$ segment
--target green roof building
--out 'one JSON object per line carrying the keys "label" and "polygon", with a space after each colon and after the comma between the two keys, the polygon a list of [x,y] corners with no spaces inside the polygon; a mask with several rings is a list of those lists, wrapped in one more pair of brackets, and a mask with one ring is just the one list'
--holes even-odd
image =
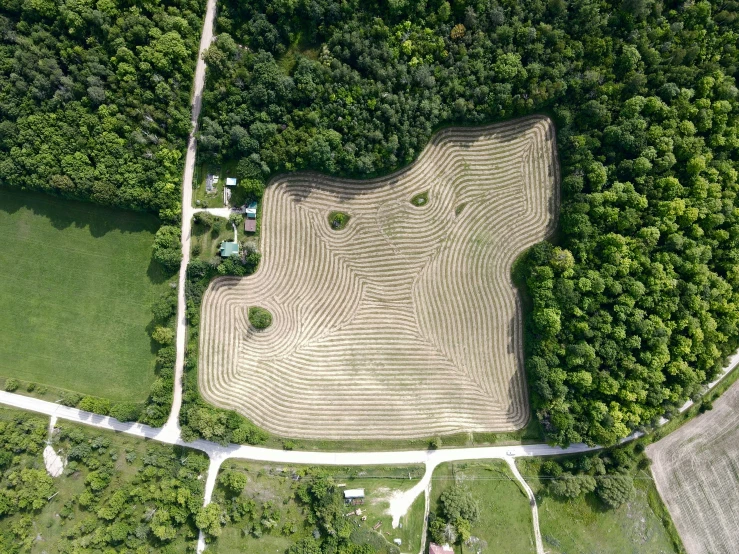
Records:
{"label": "green roof building", "polygon": [[221,243],[219,250],[220,257],[227,258],[233,255],[239,255],[239,246],[237,242],[225,241]]}

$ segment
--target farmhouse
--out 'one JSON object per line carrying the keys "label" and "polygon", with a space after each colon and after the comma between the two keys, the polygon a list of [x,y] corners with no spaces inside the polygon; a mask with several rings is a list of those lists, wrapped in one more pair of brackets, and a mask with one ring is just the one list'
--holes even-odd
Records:
{"label": "farmhouse", "polygon": [[344,491],[344,498],[346,503],[355,504],[363,504],[365,494],[364,489],[348,489]]}
{"label": "farmhouse", "polygon": [[224,258],[227,258],[233,255],[239,255],[239,246],[237,242],[225,241],[221,243],[219,250],[219,255]]}
{"label": "farmhouse", "polygon": [[245,208],[245,219],[244,228],[245,232],[256,232],[257,202],[252,202]]}
{"label": "farmhouse", "polygon": [[439,545],[435,543],[431,542],[429,546],[429,554],[454,554],[454,550],[447,544],[443,545]]}

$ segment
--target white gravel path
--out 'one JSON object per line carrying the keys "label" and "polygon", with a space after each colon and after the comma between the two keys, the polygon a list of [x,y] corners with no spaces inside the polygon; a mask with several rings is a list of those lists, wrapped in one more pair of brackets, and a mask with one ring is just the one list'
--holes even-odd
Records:
{"label": "white gravel path", "polygon": [[52,445],[53,432],[57,419],[54,415],[50,417],[47,445],[43,452],[43,457],[46,469],[50,476],[57,477],[61,475],[65,466],[65,461],[57,454]]}
{"label": "white gravel path", "polygon": [[196,159],[197,140],[196,135],[205,80],[205,64],[202,53],[212,44],[216,9],[216,0],[208,0],[194,77],[192,100],[191,129],[188,141],[182,184],[182,224],[181,228],[182,258],[179,274],[176,340],[176,355],[172,406],[169,418],[162,431],[171,439],[180,438],[179,416],[182,402],[182,379],[187,336],[185,291],[186,271],[190,258],[191,224],[193,212],[192,203],[192,185]]}

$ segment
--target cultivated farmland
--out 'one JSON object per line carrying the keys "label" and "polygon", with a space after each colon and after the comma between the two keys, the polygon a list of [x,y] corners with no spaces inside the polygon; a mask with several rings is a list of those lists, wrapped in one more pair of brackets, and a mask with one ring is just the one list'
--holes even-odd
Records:
{"label": "cultivated farmland", "polygon": [[[232,408],[274,434],[306,438],[410,438],[467,431],[505,431],[523,427],[530,416],[522,360],[521,304],[511,279],[511,267],[518,254],[553,231],[558,203],[558,169],[553,125],[547,118],[535,116],[487,127],[446,129],[436,134],[413,166],[387,177],[365,181],[343,180],[302,172],[279,179],[265,193],[262,235],[262,265],[254,275],[244,278],[219,278],[212,283],[203,299],[199,378],[202,395],[217,406]],[[250,326],[247,315],[251,306],[265,307],[272,315],[272,325],[263,331]]]}
{"label": "cultivated farmland", "polygon": [[0,291],[0,377],[11,377],[116,400],[144,401],[154,378],[154,356],[147,328],[152,319],[151,304],[167,287],[160,269],[151,259],[153,240],[159,222],[153,216],[104,208],[92,204],[58,199],[39,194],[0,189],[0,228],[5,239],[0,254],[0,275],[3,285]]}
{"label": "cultivated farmland", "polygon": [[658,490],[668,508],[688,554],[727,554],[739,551],[739,512],[737,508],[739,504],[739,383],[734,383],[714,404],[713,410],[696,418],[661,440],[647,448],[647,453],[653,462],[652,470]]}

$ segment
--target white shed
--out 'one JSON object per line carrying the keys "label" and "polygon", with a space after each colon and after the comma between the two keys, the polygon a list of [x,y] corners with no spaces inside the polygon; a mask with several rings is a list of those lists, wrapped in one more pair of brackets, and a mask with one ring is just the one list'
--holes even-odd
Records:
{"label": "white shed", "polygon": [[345,500],[363,499],[365,495],[364,489],[348,489],[344,491],[344,496]]}

